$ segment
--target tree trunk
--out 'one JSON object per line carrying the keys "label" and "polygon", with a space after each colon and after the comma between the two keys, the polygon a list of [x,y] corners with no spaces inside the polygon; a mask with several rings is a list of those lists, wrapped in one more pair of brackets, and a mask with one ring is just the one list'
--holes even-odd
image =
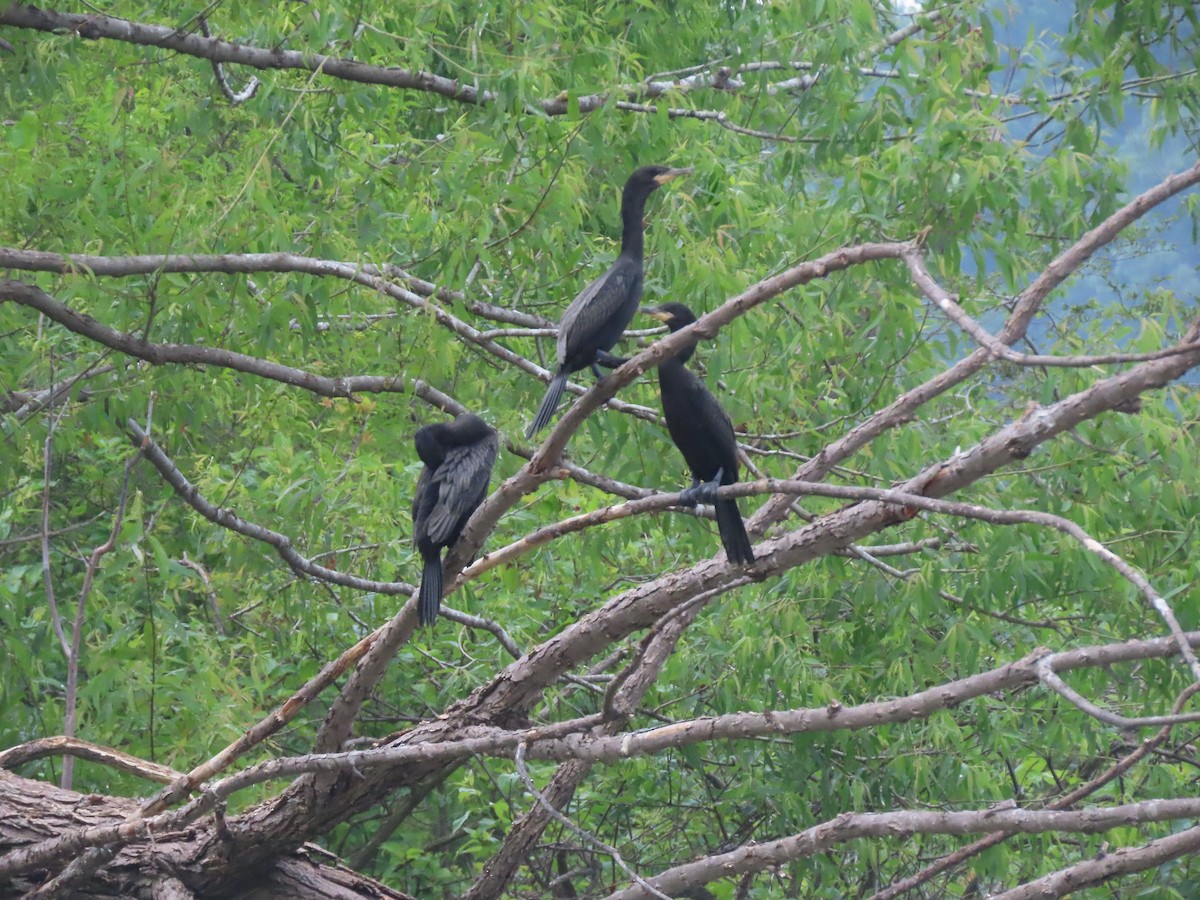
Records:
{"label": "tree trunk", "polygon": [[[72,895],[79,898],[126,897],[154,900],[189,900],[197,896],[219,896],[192,886],[200,874],[194,861],[205,857],[204,883],[220,882],[220,872],[211,871],[212,859],[208,846],[214,841],[213,819],[209,817],[180,832],[155,836],[155,841],[131,843]],[[69,791],[0,769],[0,855],[81,827],[113,825],[134,814],[139,805],[130,799]],[[413,900],[408,896],[334,863],[318,861],[316,848],[304,848],[264,867],[259,876],[219,895],[250,900],[293,898],[297,900],[354,900],[358,898]],[[0,897],[18,897],[38,887],[37,879],[24,878],[0,887]],[[232,860],[229,869],[238,868]]]}

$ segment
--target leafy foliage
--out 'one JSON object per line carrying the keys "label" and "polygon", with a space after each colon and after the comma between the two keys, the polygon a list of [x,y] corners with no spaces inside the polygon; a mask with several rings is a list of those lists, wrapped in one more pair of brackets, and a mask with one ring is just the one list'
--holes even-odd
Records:
{"label": "leafy foliage", "polygon": [[[1184,2],[1091,3],[1047,25],[993,5],[959,2],[903,40],[887,38],[911,19],[869,0],[782,4],[422,3],[418,5],[119,3],[110,14],[194,30],[201,15],[223,39],[425,71],[490,92],[479,105],[299,71],[266,71],[253,99],[228,103],[205,60],[117,41],[21,32],[0,80],[0,245],[106,256],[277,252],[399,268],[457,292],[443,307],[479,331],[510,327],[478,313],[478,301],[551,319],[617,251],[619,186],[637,163],[694,165],[694,176],[655,195],[649,212],[647,302],[681,299],[703,312],[776,270],[847,244],[926,236],[931,272],[985,325],[1060,251],[1128,200],[1138,165],[1197,155],[1196,9]],[[69,629],[90,554],[108,538],[131,453],[125,419],[143,421],[205,498],[288,536],[307,557],[369,579],[420,580],[409,541],[414,429],[444,415],[412,392],[330,398],[222,368],[138,363],[8,302],[0,305],[0,429],[0,747],[63,732],[67,664],[52,625],[40,550],[46,509],[49,583]],[[886,541],[927,542],[888,575],[852,557],[830,556],[719,598],[688,630],[632,726],[751,710],[847,705],[906,694],[1015,660],[1044,644],[1057,649],[1162,633],[1162,623],[1129,585],[1068,538],[1031,526],[1006,527],[923,516],[887,532]],[[338,653],[393,615],[403,600],[298,578],[268,548],[197,517],[144,462],[131,471],[124,521],[85,601],[78,703],[79,736],[184,770],[224,747]],[[597,768],[576,794],[570,816],[647,875],[689,859],[800,831],[847,811],[980,808],[1010,799],[1035,807],[1084,782],[1123,752],[1123,737],[1045,690],[1027,690],[899,726],[697,746]],[[152,342],[217,346],[331,376],[399,373],[441,390],[518,442],[544,385],[421,311],[341,279],[272,270],[256,274],[20,275],[83,314]],[[880,262],[791,291],[728,325],[697,354],[761,476],[788,478],[802,460],[974,348],[919,292],[902,264]],[[955,499],[1070,517],[1146,574],[1189,628],[1197,621],[1195,392],[1185,383],[1142,399],[1141,412],[1089,421]],[[559,631],[619,591],[717,552],[711,520],[667,514],[630,517],[559,540],[475,580],[447,602],[501,623],[521,649]],[[1080,284],[1106,280],[1113,294],[1066,288],[1034,323],[1037,353],[1152,352],[1181,334],[1194,312],[1194,258],[1160,251],[1200,221],[1193,195],[1163,236],[1147,230],[1096,261]],[[507,760],[478,759],[455,770],[361,867],[418,897],[465,891],[531,801]],[[1022,415],[1093,384],[1096,369],[993,366],[874,441],[829,478],[836,483],[889,487]],[[381,737],[446,709],[509,661],[491,635],[442,623],[404,646],[358,722],[358,737]],[[759,878],[747,896],[863,897],[959,846],[957,837],[854,842]],[[685,485],[684,465],[660,426],[610,409],[592,417],[570,443],[572,462],[620,482],[668,491]],[[943,897],[1022,882],[1095,855],[1105,843],[1136,845],[1170,832],[1165,824],[1093,836],[1020,835],[934,884]],[[539,897],[563,870],[594,896],[627,876],[555,823],[509,891]],[[1072,686],[1124,715],[1161,714],[1188,683],[1179,665],[1073,674]],[[490,549],[614,498],[567,479],[524,499],[487,539]],[[1189,792],[1192,734],[1179,732],[1166,753],[1110,787],[1113,803]],[[552,687],[531,716],[545,722],[598,711],[602,697],[575,680]],[[635,96],[638,83],[687,77],[708,63],[727,67],[742,86]],[[325,836],[335,851],[352,857],[403,802],[402,795]],[[320,702],[262,749],[269,756],[307,753],[325,711]],[[1200,876],[1186,858],[1122,884],[1188,894]],[[144,783],[83,763],[74,782],[80,790],[140,796]],[[68,404],[28,410],[23,394],[78,377]],[[1147,255],[1184,270],[1184,281],[1140,282],[1129,275]],[[553,339],[516,335],[496,341],[544,367]],[[1115,149],[1139,121],[1150,157],[1127,161]],[[620,399],[657,410],[655,380],[641,378]],[[524,464],[502,451],[493,485]],[[541,104],[563,93],[568,112],[550,116]],[[843,504],[812,498],[803,507],[817,515]],[[744,130],[675,111],[707,110]],[[790,90],[765,61],[789,65]],[[554,767],[535,763],[532,777],[544,786]],[[733,880],[710,885],[720,898],[734,896]],[[255,73],[224,66],[235,87]]]}

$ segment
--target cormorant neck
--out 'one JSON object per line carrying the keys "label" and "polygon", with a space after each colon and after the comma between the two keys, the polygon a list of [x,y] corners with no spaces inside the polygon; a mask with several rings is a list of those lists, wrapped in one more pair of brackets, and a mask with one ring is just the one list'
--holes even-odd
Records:
{"label": "cormorant neck", "polygon": [[623,192],[621,208],[621,216],[623,225],[621,254],[639,259],[644,257],[644,210],[649,194],[644,185],[627,185]]}
{"label": "cormorant neck", "polygon": [[683,366],[694,354],[696,347],[696,342],[694,341],[685,346],[672,357],[659,366],[661,367],[673,362]]}

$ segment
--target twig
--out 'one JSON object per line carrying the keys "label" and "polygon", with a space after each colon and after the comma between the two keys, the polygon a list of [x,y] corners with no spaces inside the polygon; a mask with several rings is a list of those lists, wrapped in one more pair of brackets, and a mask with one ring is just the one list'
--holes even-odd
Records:
{"label": "twig", "polygon": [[181,559],[177,561],[180,565],[193,571],[199,576],[204,586],[207,599],[214,618],[214,624],[218,633],[223,635],[227,632],[220,609],[218,597],[212,586],[208,572],[201,564],[188,558],[185,550]]}
{"label": "twig", "polygon": [[114,371],[115,365],[99,365],[99,359],[75,375],[39,391],[19,391],[11,392],[5,401],[0,402],[0,408],[6,407],[11,410],[15,419],[20,422],[25,420],[42,409],[52,406],[63,398],[69,396],[71,389],[81,382]]}
{"label": "twig", "polygon": [[50,557],[50,536],[49,518],[52,465],[53,435],[58,423],[66,411],[65,407],[49,421],[43,448],[43,479],[41,527],[41,546],[43,577],[49,607],[52,626],[57,637],[65,659],[70,659],[70,644],[67,639],[63,626],[62,618],[58,609],[54,588]]}
{"label": "twig", "polygon": [[[104,543],[96,547],[89,558],[86,567],[73,621],[70,650],[67,661],[67,681],[64,700],[64,735],[69,739],[75,736],[77,705],[77,696],[81,643],[86,605],[93,586],[95,574],[103,557],[113,550],[123,522],[128,498],[130,477],[141,456],[141,450],[135,450],[125,463],[121,489],[110,532]],[[67,756],[63,763],[62,786],[65,790],[71,788],[73,777],[73,756]],[[150,428],[153,405],[152,393],[147,414],[146,428]]]}
{"label": "twig", "polygon": [[1181,344],[1160,350],[1143,353],[1122,353],[1095,355],[1050,355],[1028,354],[1016,351],[999,340],[962,309],[957,300],[936,282],[926,268],[920,250],[914,250],[904,256],[914,280],[923,293],[985,349],[996,357],[1017,365],[1031,367],[1087,367],[1099,365],[1124,364],[1155,360],[1200,349],[1200,343]]}
{"label": "twig", "polygon": [[1126,717],[1111,713],[1097,706],[1072,689],[1054,672],[1052,659],[1049,664],[1044,660],[1037,666],[1037,673],[1041,682],[1088,715],[1122,730],[1159,725],[1167,726],[1200,721],[1200,712],[1160,716]]}
{"label": "twig", "polygon": [[534,784],[524,760],[526,746],[524,742],[517,744],[514,754],[514,761],[518,772],[527,790],[547,813],[585,841],[610,857],[614,863],[651,896],[665,900],[673,900],[656,889],[630,868],[616,848],[602,841],[594,835],[581,828],[551,805]]}
{"label": "twig", "polygon": [[[221,62],[211,58],[210,62],[220,91],[233,106],[239,105],[251,99],[256,93],[261,83],[257,76],[252,76],[241,91],[235,92],[228,83]],[[198,21],[201,32],[205,37],[212,37],[206,16],[199,16]]]}

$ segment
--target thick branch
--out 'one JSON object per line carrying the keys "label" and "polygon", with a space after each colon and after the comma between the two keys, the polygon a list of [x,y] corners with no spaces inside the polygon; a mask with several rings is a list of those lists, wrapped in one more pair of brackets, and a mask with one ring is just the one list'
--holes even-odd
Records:
{"label": "thick branch", "polygon": [[0,768],[12,769],[25,763],[52,756],[69,756],[98,763],[120,771],[157,782],[166,783],[183,776],[169,767],[135,757],[119,750],[98,745],[71,736],[57,736],[35,740],[0,751]]}

